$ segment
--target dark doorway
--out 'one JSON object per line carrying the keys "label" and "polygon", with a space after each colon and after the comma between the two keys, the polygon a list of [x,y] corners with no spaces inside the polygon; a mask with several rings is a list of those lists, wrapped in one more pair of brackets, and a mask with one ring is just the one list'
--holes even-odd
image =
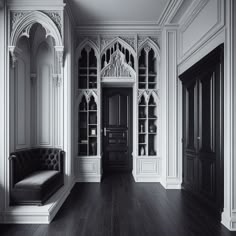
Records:
{"label": "dark doorway", "polygon": [[205,57],[199,62],[187,71],[180,77],[183,83],[183,188],[196,196],[211,209],[220,217],[223,207],[223,125],[223,46],[221,45]]}
{"label": "dark doorway", "polygon": [[103,172],[124,171],[128,172],[132,171],[132,155],[131,157],[132,149],[132,88],[104,88],[103,91],[103,155]]}

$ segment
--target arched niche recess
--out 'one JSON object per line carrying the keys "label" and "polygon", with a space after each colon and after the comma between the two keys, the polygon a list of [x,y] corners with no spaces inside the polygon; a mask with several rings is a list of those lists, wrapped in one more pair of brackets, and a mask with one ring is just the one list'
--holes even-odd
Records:
{"label": "arched niche recess", "polygon": [[[11,55],[10,83],[11,83],[10,91],[11,97],[10,110],[19,118],[17,122],[11,121],[10,124],[11,133],[16,133],[19,135],[15,137],[11,135],[10,140],[10,152],[19,149],[39,146],[52,147],[62,147],[62,135],[63,128],[61,124],[62,120],[62,112],[63,108],[62,95],[62,89],[60,86],[62,79],[62,59],[63,51],[62,38],[58,29],[52,20],[48,16],[43,13],[38,11],[34,11],[22,17],[19,21],[15,23],[10,35],[10,42],[9,51]],[[22,46],[22,41],[27,42],[28,50]],[[17,99],[19,102],[15,105],[12,101]],[[26,120],[23,127],[23,122],[18,123],[23,120]],[[24,80],[25,83],[18,83]],[[18,90],[18,94],[14,93]],[[22,57],[24,61],[22,64]],[[23,65],[25,65],[25,70]]]}
{"label": "arched niche recess", "polygon": [[24,16],[16,23],[14,27],[11,31],[10,36],[9,50],[12,58],[12,64],[13,68],[16,60],[17,60],[17,56],[20,52],[20,51],[17,47],[17,43],[19,39],[23,36],[30,37],[30,32],[32,27],[36,24],[40,24],[45,30],[45,37],[46,39],[49,35],[50,36],[54,39],[54,47],[57,55],[58,65],[58,73],[60,68],[59,64],[60,65],[64,64],[63,63],[63,53],[64,47],[62,41],[62,37],[57,27],[54,22],[50,19],[51,18],[42,12],[38,11],[34,11],[29,13]]}
{"label": "arched niche recess", "polygon": [[77,82],[77,88],[80,89],[97,89],[98,87],[98,72],[99,74],[98,67],[98,54],[99,56],[98,50],[96,46],[92,41],[88,40],[85,40],[77,47],[76,52]]}
{"label": "arched niche recess", "polygon": [[158,91],[151,90],[153,91],[147,90],[148,91],[143,90],[139,91],[138,104],[138,155],[141,156],[157,156],[159,152],[157,144],[159,139],[159,99],[157,92]]}
{"label": "arched niche recess", "polygon": [[98,153],[98,111],[98,107],[97,94],[92,90],[84,90],[79,93],[79,94],[77,102],[78,112],[78,127],[77,150],[77,155],[82,156],[96,156]]}
{"label": "arched niche recess", "polygon": [[158,46],[149,38],[148,38],[139,46],[138,51],[138,62],[139,72],[138,85],[138,89],[159,89],[160,66],[160,50]]}

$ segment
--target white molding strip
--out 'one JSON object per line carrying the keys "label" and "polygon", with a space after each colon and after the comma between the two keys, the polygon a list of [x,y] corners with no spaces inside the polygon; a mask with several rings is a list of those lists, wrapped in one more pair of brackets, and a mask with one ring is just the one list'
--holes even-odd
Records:
{"label": "white molding strip", "polygon": [[161,181],[161,185],[166,189],[181,189],[181,180],[178,178],[168,178],[165,182]]}
{"label": "white molding strip", "polygon": [[77,182],[92,182],[96,183],[101,182],[101,181],[102,176],[101,175],[82,175],[78,176],[75,180]]}
{"label": "white molding strip", "polygon": [[156,182],[154,183],[159,182],[159,183],[161,182],[161,178],[159,177],[148,176],[138,175],[134,176],[136,175],[133,175],[135,182],[147,182],[151,183],[152,182]]}
{"label": "white molding strip", "polygon": [[222,219],[221,223],[227,228],[231,231],[236,231],[236,217],[235,215],[231,217],[228,217],[228,214],[224,213],[226,212],[224,208],[224,212],[222,214]]}
{"label": "white molding strip", "polygon": [[156,32],[161,30],[161,26],[160,26],[153,22],[146,23],[142,22],[120,22],[119,25],[116,21],[116,23],[91,25],[88,24],[75,27],[75,31],[79,34],[84,33],[88,34],[89,33],[105,33],[103,32],[110,34],[118,32],[121,32],[126,34],[139,34],[143,32],[153,35],[154,34],[156,34]]}

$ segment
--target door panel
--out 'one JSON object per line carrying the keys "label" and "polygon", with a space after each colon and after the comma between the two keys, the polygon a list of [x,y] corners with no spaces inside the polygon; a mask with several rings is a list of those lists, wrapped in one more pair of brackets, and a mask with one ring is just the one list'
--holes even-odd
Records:
{"label": "door panel", "polygon": [[215,168],[216,164],[216,154],[214,150],[215,144],[215,116],[216,118],[215,110],[215,77],[214,75],[215,71],[215,67],[211,67],[213,68],[208,68],[209,71],[200,76],[199,81],[199,138],[199,151],[198,149],[199,157],[199,190],[201,194],[212,202],[216,201],[215,191],[216,185],[216,172]]}
{"label": "door panel", "polygon": [[199,136],[203,138],[199,140],[199,146],[200,152],[214,152],[215,146],[215,79],[214,72],[210,72],[200,78],[199,91]]}
{"label": "door panel", "polygon": [[221,213],[223,206],[223,61],[223,47],[220,46],[183,74],[180,78],[183,84],[183,188],[192,193],[217,212]]}
{"label": "door panel", "polygon": [[196,81],[193,81],[187,85],[185,90],[186,102],[186,127],[185,126],[186,134],[185,132],[186,138],[187,150],[190,151],[195,152],[197,148],[196,137],[197,128],[196,123],[196,117],[197,109],[196,105],[197,101],[196,99],[197,89],[197,85]]}
{"label": "door panel", "polygon": [[103,167],[104,171],[132,171],[132,157],[131,159],[132,145],[131,137],[132,129],[131,123],[132,115],[132,95],[132,89],[116,88],[108,88],[103,90],[103,126],[104,130],[103,143]]}

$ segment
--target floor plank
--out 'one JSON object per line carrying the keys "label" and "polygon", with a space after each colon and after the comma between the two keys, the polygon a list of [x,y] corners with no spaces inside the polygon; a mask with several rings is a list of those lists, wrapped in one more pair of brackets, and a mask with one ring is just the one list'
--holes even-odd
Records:
{"label": "floor plank", "polygon": [[104,177],[102,183],[80,183],[76,184],[71,193],[53,221],[50,225],[0,225],[0,235],[19,236],[74,236],[153,236],[176,236],[225,236],[236,235],[236,232],[230,232],[219,222],[210,215],[209,212],[194,199],[183,191],[179,190],[165,190],[159,183],[135,183],[131,175],[122,173],[124,174],[114,174]]}

